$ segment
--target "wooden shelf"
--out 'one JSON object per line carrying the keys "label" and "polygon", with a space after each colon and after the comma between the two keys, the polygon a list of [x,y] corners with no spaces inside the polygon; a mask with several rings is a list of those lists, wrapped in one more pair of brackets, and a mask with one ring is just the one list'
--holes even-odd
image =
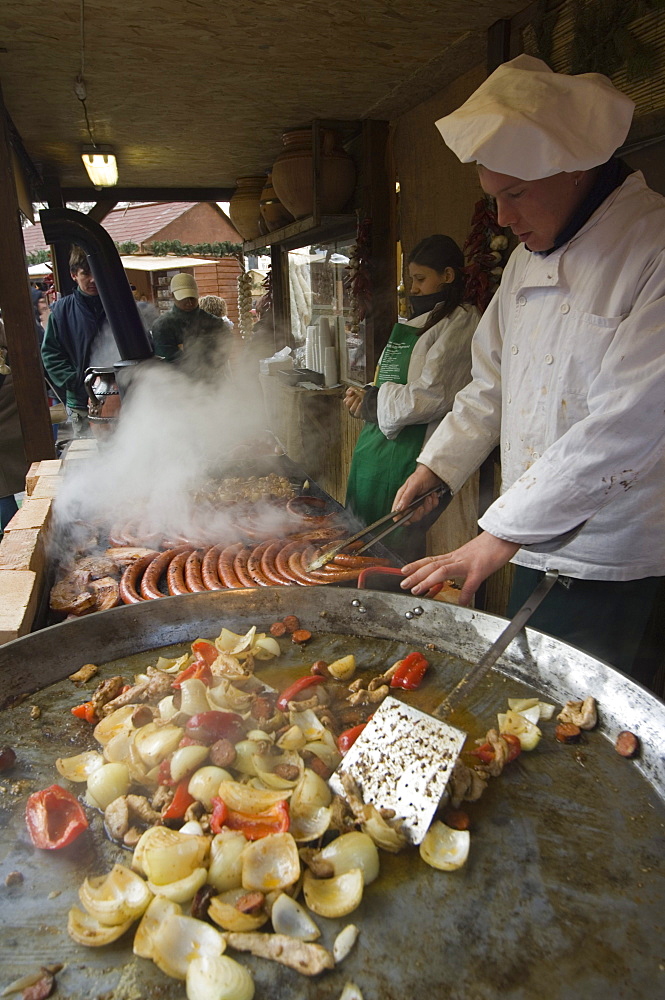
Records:
{"label": "wooden shelf", "polygon": [[314,216],[308,216],[263,236],[243,243],[243,251],[246,255],[254,253],[262,248],[278,244],[284,249],[288,250],[298,248],[306,242],[315,243],[323,240],[328,241],[349,234],[353,235],[356,229],[357,221],[355,214],[323,216],[316,226]]}

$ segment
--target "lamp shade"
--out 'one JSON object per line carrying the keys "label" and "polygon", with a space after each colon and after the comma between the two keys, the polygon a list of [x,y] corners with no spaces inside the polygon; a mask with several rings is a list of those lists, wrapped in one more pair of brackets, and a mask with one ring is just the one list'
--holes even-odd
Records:
{"label": "lamp shade", "polygon": [[113,186],[118,182],[118,172],[116,159],[111,146],[87,146],[83,148],[82,159],[91,182],[97,188]]}

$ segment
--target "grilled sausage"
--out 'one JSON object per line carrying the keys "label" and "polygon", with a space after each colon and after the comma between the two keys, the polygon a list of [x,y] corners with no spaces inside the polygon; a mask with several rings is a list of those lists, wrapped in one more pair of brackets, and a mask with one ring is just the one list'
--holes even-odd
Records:
{"label": "grilled sausage", "polygon": [[186,594],[190,592],[187,587],[184,574],[185,566],[187,560],[191,554],[191,550],[187,547],[182,551],[173,556],[168,565],[167,570],[167,587],[170,595],[175,596]]}
{"label": "grilled sausage", "polygon": [[292,634],[298,629],[300,628],[300,622],[296,615],[287,615],[282,620],[285,627],[288,632]]}
{"label": "grilled sausage", "polygon": [[266,550],[272,543],[274,539],[268,539],[257,546],[252,550],[247,561],[247,570],[248,574],[257,585],[264,586],[272,586],[272,581],[268,579],[262,570],[262,558]]}
{"label": "grilled sausage", "polygon": [[339,553],[332,559],[332,564],[344,568],[357,568],[362,569],[377,566],[390,566],[390,560],[371,556],[356,556],[347,554]]}
{"label": "grilled sausage", "polygon": [[207,589],[204,584],[202,577],[202,568],[201,557],[199,551],[195,550],[189,554],[185,563],[184,570],[184,581],[186,589],[192,593],[203,592]]}
{"label": "grilled sausage", "polygon": [[556,740],[563,743],[572,743],[576,742],[580,739],[581,733],[580,727],[572,723],[560,723],[556,726],[555,733]]}
{"label": "grilled sausage", "polygon": [[298,583],[306,586],[317,585],[321,582],[312,574],[307,572],[302,561],[303,552],[294,550],[288,558],[288,567]]}
{"label": "grilled sausage", "polygon": [[251,550],[243,546],[237,553],[234,559],[233,568],[237,578],[240,582],[240,587],[255,587],[256,583],[249,574],[247,570],[247,565]]}
{"label": "grilled sausage", "polygon": [[231,766],[234,762],[236,758],[236,750],[233,742],[226,738],[221,738],[211,745],[209,753],[209,757],[211,764],[217,767],[225,768]]}
{"label": "grilled sausage", "polygon": [[273,637],[278,638],[282,636],[286,633],[287,629],[283,622],[274,622],[270,627],[269,632]]}
{"label": "grilled sausage", "polygon": [[157,599],[163,597],[164,595],[159,588],[159,584],[161,577],[174,557],[184,550],[191,551],[191,547],[187,546],[180,546],[166,550],[153,558],[143,574],[140,586],[140,590],[141,596],[145,599]]}
{"label": "grilled sausage", "polygon": [[298,552],[305,547],[305,543],[297,540],[296,541],[288,542],[277,552],[275,559],[275,569],[276,573],[285,579],[289,580],[294,584],[302,584],[302,582],[289,567],[289,559],[292,554]]}
{"label": "grilled sausage", "polygon": [[201,565],[201,573],[204,589],[209,590],[219,590],[224,589],[224,585],[220,580],[218,572],[218,562],[222,549],[221,545],[219,545],[208,548],[203,557]]}
{"label": "grilled sausage", "polygon": [[128,566],[124,571],[119,583],[119,589],[121,600],[126,604],[141,603],[144,599],[138,592],[137,585],[147,567],[151,564],[156,557],[155,552],[150,552],[133,563]]}
{"label": "grilled sausage", "polygon": [[636,735],[629,731],[621,731],[618,735],[615,745],[616,751],[622,756],[628,758],[635,756],[639,749],[639,739]]}
{"label": "grilled sausage", "polygon": [[283,547],[285,543],[281,540],[274,540],[264,551],[261,560],[261,568],[266,579],[270,581],[271,585],[293,585],[293,581],[281,575],[277,570],[276,563],[277,555]]}
{"label": "grilled sausage", "polygon": [[234,571],[234,562],[236,554],[243,548],[243,544],[239,542],[225,547],[220,554],[218,561],[218,573],[221,581],[225,588],[233,589],[237,589],[243,586]]}

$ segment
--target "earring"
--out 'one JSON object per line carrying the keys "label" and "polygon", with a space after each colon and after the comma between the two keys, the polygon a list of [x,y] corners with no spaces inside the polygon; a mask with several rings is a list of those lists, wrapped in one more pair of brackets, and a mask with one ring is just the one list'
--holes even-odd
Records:
{"label": "earring", "polygon": [[576,188],[579,184],[579,176],[575,178],[575,183],[574,181]]}

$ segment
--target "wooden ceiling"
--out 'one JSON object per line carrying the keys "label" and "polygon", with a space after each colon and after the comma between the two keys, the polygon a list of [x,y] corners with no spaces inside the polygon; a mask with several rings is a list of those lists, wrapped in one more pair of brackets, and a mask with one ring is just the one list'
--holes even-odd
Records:
{"label": "wooden ceiling", "polygon": [[[43,177],[51,176],[64,188],[91,188],[80,159],[81,145],[90,142],[85,111],[96,143],[112,144],[118,157],[121,188],[234,188],[236,177],[266,171],[280,150],[282,131],[319,119],[394,119],[485,58],[487,29],[498,19],[508,18],[527,5],[525,0],[340,0],[330,4],[315,0],[68,0],[2,0],[0,7],[0,77],[5,105],[27,152]],[[82,68],[88,94],[84,106],[75,93],[75,81]]]}

